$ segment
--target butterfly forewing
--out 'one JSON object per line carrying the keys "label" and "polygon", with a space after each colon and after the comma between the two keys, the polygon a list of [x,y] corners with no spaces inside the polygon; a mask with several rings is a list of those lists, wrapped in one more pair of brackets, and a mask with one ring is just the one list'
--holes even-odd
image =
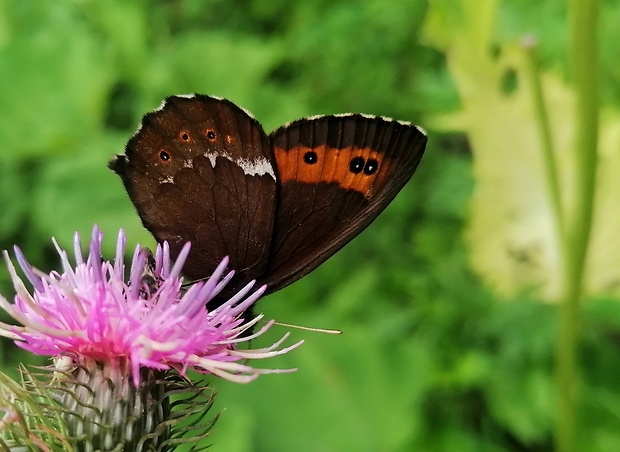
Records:
{"label": "butterfly forewing", "polygon": [[415,126],[385,118],[353,114],[301,119],[277,130],[270,135],[278,168],[280,188],[269,268],[264,278],[271,291],[278,290],[310,272],[363,230],[387,206],[413,174],[422,156],[426,141],[426,135]]}
{"label": "butterfly forewing", "polygon": [[193,279],[209,276],[224,256],[230,256],[230,267],[238,271],[231,290],[265,272],[269,260],[275,209],[276,187],[275,163],[269,142],[259,123],[243,110],[228,101],[201,95],[168,97],[161,108],[144,116],[140,129],[128,143],[125,156],[118,156],[110,165],[121,177],[129,195],[134,203],[144,224],[160,242],[167,240],[175,255],[187,241],[192,241],[192,250],[183,271]]}

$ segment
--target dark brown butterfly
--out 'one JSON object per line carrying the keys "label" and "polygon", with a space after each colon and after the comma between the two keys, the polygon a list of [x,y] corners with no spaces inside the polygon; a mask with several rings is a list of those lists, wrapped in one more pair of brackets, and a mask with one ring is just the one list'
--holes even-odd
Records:
{"label": "dark brown butterfly", "polygon": [[230,257],[230,268],[238,271],[228,289],[230,294],[252,279],[268,285],[268,292],[277,291],[312,271],[368,226],[392,200],[413,174],[423,154],[427,138],[422,130],[410,124],[386,118],[356,114],[310,117],[289,123],[266,135],[261,126],[250,114],[227,100],[201,95],[169,96],[159,109],[145,115],[138,130],[128,143],[124,153],[110,162],[110,168],[119,174],[146,228],[160,241],[168,241],[174,256],[188,240],[193,245],[183,271],[193,279],[208,277],[225,255]]}

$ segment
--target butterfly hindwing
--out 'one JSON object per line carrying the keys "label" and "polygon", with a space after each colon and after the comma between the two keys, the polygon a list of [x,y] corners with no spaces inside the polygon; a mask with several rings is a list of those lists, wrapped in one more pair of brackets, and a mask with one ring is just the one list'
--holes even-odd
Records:
{"label": "butterfly hindwing", "polygon": [[422,156],[426,141],[426,135],[415,126],[385,118],[351,114],[302,119],[277,130],[270,135],[278,168],[280,189],[278,196],[274,234],[269,267],[264,279],[272,292],[293,282],[311,271],[327,259],[364,229],[392,200],[413,174]]}

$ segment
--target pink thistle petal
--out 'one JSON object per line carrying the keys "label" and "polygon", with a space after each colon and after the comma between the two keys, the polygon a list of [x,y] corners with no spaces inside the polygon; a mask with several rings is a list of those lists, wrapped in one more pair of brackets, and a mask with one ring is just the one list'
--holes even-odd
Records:
{"label": "pink thistle petal", "polygon": [[21,326],[0,323],[0,335],[14,339],[20,347],[38,354],[59,356],[68,355],[79,362],[80,357],[102,361],[130,359],[134,384],[140,384],[140,370],[144,367],[164,370],[173,368],[184,372],[190,368],[202,373],[210,373],[233,381],[248,382],[265,373],[284,372],[280,370],[257,369],[236,361],[276,356],[298,347],[302,342],[280,349],[287,335],[272,346],[264,349],[238,351],[237,345],[258,337],[272,326],[271,321],[252,335],[242,336],[262,319],[262,314],[246,322],[242,315],[267,289],[263,286],[252,292],[255,282],[250,282],[234,296],[210,312],[206,307],[207,303],[219,294],[232,277],[233,271],[225,274],[228,261],[226,257],[207,280],[195,282],[185,291],[180,274],[190,250],[190,243],[185,244],[174,263],[171,259],[169,246],[165,242],[157,247],[152,268],[147,250],[136,246],[128,276],[125,271],[126,237],[122,229],[118,235],[114,262],[104,261],[101,255],[102,233],[95,226],[88,248],[88,255],[84,258],[79,234],[74,237],[75,267],[70,263],[68,254],[53,240],[61,261],[62,273],[45,274],[29,265],[19,247],[15,249],[16,259],[24,274],[33,287],[32,294],[27,289],[5,251],[5,259],[16,293],[13,304],[0,296],[0,304]]}

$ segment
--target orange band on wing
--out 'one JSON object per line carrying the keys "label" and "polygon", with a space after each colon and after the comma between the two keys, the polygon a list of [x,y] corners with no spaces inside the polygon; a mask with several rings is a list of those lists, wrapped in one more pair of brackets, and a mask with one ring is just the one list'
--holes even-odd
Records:
{"label": "orange band on wing", "polygon": [[359,148],[347,147],[339,149],[322,146],[311,148],[303,146],[299,146],[288,150],[277,147],[274,148],[279,175],[282,182],[293,181],[308,183],[338,183],[344,189],[357,191],[369,198],[372,194],[373,188],[386,172],[382,171],[383,155],[369,148]]}

